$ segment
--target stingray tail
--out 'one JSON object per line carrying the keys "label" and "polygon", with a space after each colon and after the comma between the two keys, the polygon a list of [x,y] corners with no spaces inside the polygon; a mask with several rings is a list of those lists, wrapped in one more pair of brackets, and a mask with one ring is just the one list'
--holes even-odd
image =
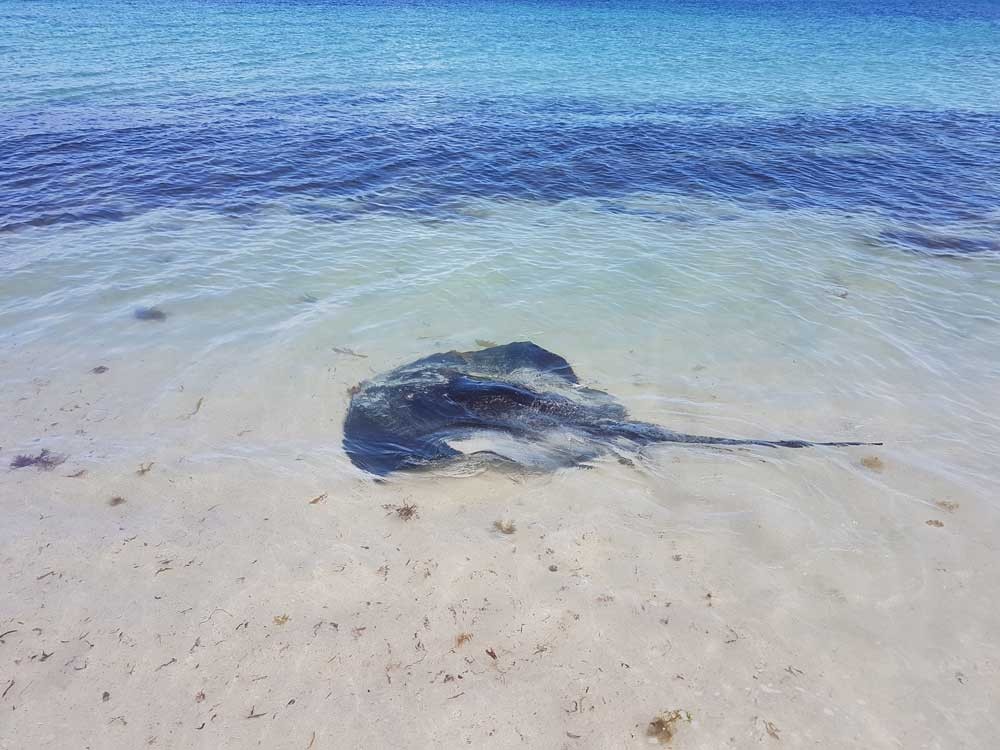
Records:
{"label": "stingray tail", "polygon": [[750,445],[781,448],[799,448],[823,446],[836,447],[865,446],[882,446],[882,442],[857,442],[849,441],[821,442],[801,440],[779,440],[745,439],[696,435],[674,432],[653,424],[638,422],[628,422],[617,424],[614,433],[618,436],[641,443],[671,442],[680,443],[733,446]]}

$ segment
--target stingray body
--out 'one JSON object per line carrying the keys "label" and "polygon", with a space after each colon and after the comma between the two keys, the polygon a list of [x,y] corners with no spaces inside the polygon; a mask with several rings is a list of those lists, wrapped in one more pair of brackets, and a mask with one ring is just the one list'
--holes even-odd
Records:
{"label": "stingray body", "polygon": [[529,467],[545,469],[579,464],[609,451],[632,451],[651,443],[670,442],[734,446],[745,445],[796,448],[819,445],[846,446],[870,443],[838,442],[818,443],[800,440],[759,440],[702,436],[674,432],[657,425],[629,420],[625,408],[606,392],[582,386],[567,360],[530,342],[516,342],[475,351],[438,353],[397,368],[365,382],[354,389],[344,428],[344,450],[356,466],[380,477],[395,471],[426,467],[463,458],[495,458]]}

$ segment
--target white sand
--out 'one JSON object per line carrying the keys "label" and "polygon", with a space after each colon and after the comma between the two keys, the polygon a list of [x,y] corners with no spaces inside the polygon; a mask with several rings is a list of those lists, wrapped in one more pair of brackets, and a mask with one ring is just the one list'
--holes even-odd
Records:
{"label": "white sand", "polygon": [[[880,471],[859,464],[867,450],[763,451],[660,448],[636,468],[610,461],[540,477],[492,472],[469,478],[409,476],[378,485],[350,468],[338,446],[348,384],[394,361],[320,353],[303,365],[310,343],[291,350],[276,344],[229,371],[208,360],[194,366],[167,348],[140,361],[24,348],[3,362],[12,384],[0,411],[2,526],[0,541],[0,633],[0,731],[1,748],[421,748],[444,747],[621,748],[646,746],[648,723],[659,714],[682,710],[671,746],[681,748],[752,747],[985,748],[1000,737],[1000,623],[996,501],[982,489],[997,472],[967,446],[934,439],[954,427],[913,411],[920,402],[818,400],[810,413],[783,411],[773,404],[815,400],[813,386],[778,368],[762,375],[749,360],[739,373],[710,366],[656,387],[679,389],[672,407],[693,415],[719,412],[733,430],[760,423],[808,437],[886,439]],[[15,452],[43,447],[68,453],[70,459],[50,472],[5,469]],[[619,393],[639,416],[668,420],[642,397],[653,388],[609,376],[600,382]],[[383,506],[415,503],[419,516],[404,521]],[[749,382],[773,399],[749,403]],[[680,429],[706,429],[693,417],[670,425]],[[508,536],[492,526],[500,518],[516,523]],[[85,371],[102,360],[112,368],[101,376]]]}

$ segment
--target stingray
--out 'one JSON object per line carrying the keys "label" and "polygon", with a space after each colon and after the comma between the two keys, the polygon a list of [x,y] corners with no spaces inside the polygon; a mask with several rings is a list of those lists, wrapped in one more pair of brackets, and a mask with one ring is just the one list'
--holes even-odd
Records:
{"label": "stingray", "polygon": [[562,357],[531,342],[516,342],[475,351],[436,353],[377,376],[351,389],[351,399],[345,422],[343,447],[353,464],[374,475],[384,476],[396,471],[427,468],[458,460],[496,460],[542,470],[582,464],[610,451],[623,455],[654,443],[673,443],[780,448],[874,445],[878,443],[748,439],[694,435],[676,432],[655,424],[630,420],[625,408],[608,393],[582,385],[569,363]]}

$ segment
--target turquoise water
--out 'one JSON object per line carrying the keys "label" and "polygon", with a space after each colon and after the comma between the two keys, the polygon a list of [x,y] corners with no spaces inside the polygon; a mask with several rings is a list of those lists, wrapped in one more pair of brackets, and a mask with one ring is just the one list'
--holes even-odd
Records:
{"label": "turquoise water", "polygon": [[[708,360],[723,369],[798,357],[814,392],[877,399],[923,377],[921,388],[944,395],[918,407],[982,411],[989,388],[967,388],[967,378],[996,384],[1000,170],[999,18],[993,4],[865,3],[541,3],[489,4],[185,3],[5,3],[1,7],[4,80],[0,207],[0,316],[10,382],[26,382],[114,354],[154,399],[199,361],[208,375],[256,356],[283,359],[305,347],[350,346],[380,370],[435,347],[534,338],[621,387],[632,377],[663,385],[652,408],[671,410],[677,372]],[[175,353],[167,369],[143,372],[135,358],[169,350]],[[164,324],[133,319],[133,310],[153,305],[170,316]],[[765,383],[742,383],[748,401]],[[759,428],[779,427],[761,415]]]}
{"label": "turquoise water", "polygon": [[[110,357],[141,403],[161,403],[186,379],[265,378],[265,403],[277,386],[265,369],[283,361],[334,369],[337,398],[355,379],[433,350],[530,338],[566,356],[614,392],[636,390],[634,405],[666,421],[701,419],[736,432],[811,432],[830,439],[865,439],[915,431],[997,455],[996,429],[979,419],[995,407],[997,325],[1000,321],[1000,169],[999,18],[992,4],[868,4],[590,3],[443,4],[333,3],[7,4],[1,5],[5,77],[3,102],[0,315],[9,385],[82,371]],[[729,409],[702,406],[709,397],[692,367],[709,366],[731,389]],[[900,399],[915,422],[864,425]],[[135,320],[134,310],[161,308],[165,322]],[[337,370],[335,347],[365,354]],[[822,417],[833,401],[852,429]],[[332,433],[319,441],[331,454],[340,440]],[[279,402],[276,411],[297,413],[303,404]]]}

